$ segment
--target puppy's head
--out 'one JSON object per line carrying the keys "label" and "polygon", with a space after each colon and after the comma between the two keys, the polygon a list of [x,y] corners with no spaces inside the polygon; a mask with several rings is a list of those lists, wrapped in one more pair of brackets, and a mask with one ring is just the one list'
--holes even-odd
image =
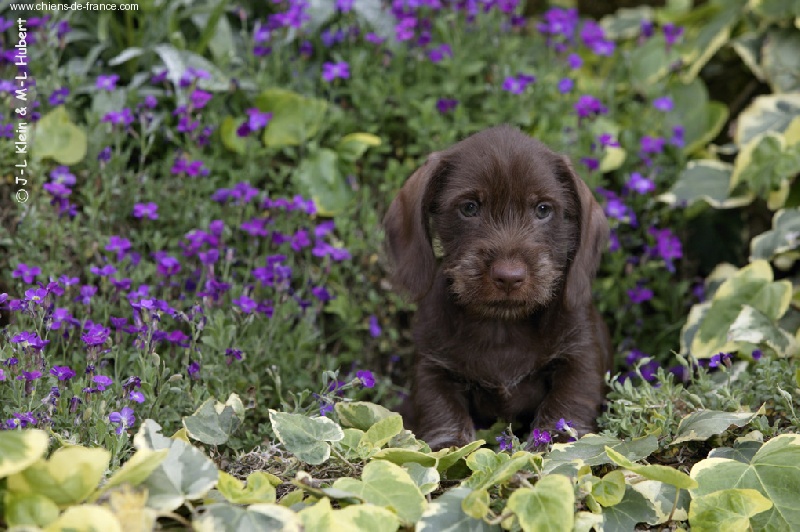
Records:
{"label": "puppy's head", "polygon": [[583,181],[576,175],[568,161],[542,144],[510,126],[498,126],[476,134],[441,152],[434,153],[408,180],[390,207],[385,219],[389,255],[395,266],[394,281],[418,300],[430,289],[438,265],[433,244],[439,251],[442,268],[456,302],[472,312],[490,318],[519,319],[559,300],[569,307],[589,304],[591,285],[608,232],[608,225],[602,210]]}

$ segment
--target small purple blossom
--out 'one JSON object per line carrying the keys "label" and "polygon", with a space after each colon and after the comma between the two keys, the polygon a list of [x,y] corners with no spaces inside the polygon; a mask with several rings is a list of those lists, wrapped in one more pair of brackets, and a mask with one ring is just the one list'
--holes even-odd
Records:
{"label": "small purple blossom", "polygon": [[96,384],[99,391],[105,391],[107,387],[111,386],[113,384],[113,380],[110,377],[102,375],[96,375],[92,377],[92,381]]}
{"label": "small purple blossom", "polygon": [[578,99],[574,106],[575,111],[581,119],[587,117],[608,113],[607,107],[598,99],[590,95],[581,95]]}
{"label": "small purple blossom", "polygon": [[50,374],[56,376],[59,381],[65,381],[75,377],[76,373],[70,367],[66,366],[53,366],[50,371]]}
{"label": "small purple blossom", "polygon": [[132,401],[140,404],[144,402],[145,401],[145,397],[143,393],[139,391],[133,390],[131,390],[128,395],[128,399]]}
{"label": "small purple blossom", "polygon": [[757,361],[761,359],[763,355],[762,351],[760,349],[756,349],[752,351],[751,355],[753,359],[753,360]]}
{"label": "small purple blossom", "polygon": [[147,203],[135,203],[133,210],[133,216],[136,218],[148,218],[151,220],[156,220],[159,218],[158,211],[158,205],[152,201]]}
{"label": "small purple blossom", "polygon": [[110,422],[115,425],[117,425],[115,433],[120,436],[122,432],[128,428],[132,427],[135,422],[134,410],[128,407],[124,407],[118,412],[111,412],[108,417]]}
{"label": "small purple blossom", "polygon": [[372,337],[377,337],[381,335],[382,331],[378,319],[375,315],[371,315],[368,320],[369,326],[369,332]]}
{"label": "small purple blossom", "polygon": [[29,266],[24,263],[19,263],[16,268],[12,273],[12,278],[22,278],[25,283],[33,283],[37,275],[41,274],[41,269],[37,266]]}
{"label": "small purple blossom", "polygon": [[513,438],[509,435],[504,432],[504,433],[500,435],[495,438],[499,445],[499,451],[503,452],[504,451],[512,451]]}
{"label": "small purple blossom", "polygon": [[632,172],[627,183],[628,188],[640,194],[646,194],[655,191],[655,183],[651,180],[643,176],[637,172]]}
{"label": "small purple blossom", "polygon": [[189,99],[193,109],[201,109],[205,107],[207,103],[211,100],[212,94],[206,92],[199,89],[196,89],[190,94]]}
{"label": "small purple blossom", "polygon": [[191,378],[199,378],[200,367],[200,363],[196,361],[192,361],[187,368],[187,372]]}
{"label": "small purple blossom", "polygon": [[652,299],[654,295],[653,291],[650,289],[645,287],[637,286],[636,288],[630,289],[627,292],[629,298],[633,304],[639,304],[643,303]]}
{"label": "small purple blossom", "polygon": [[672,110],[674,106],[672,98],[668,96],[662,96],[654,99],[652,103],[653,107],[658,110],[664,112],[668,112]]}
{"label": "small purple blossom", "polygon": [[356,373],[356,377],[365,388],[373,388],[375,384],[375,380],[373,374],[368,370],[361,370]]}
{"label": "small purple blossom", "polygon": [[442,98],[437,101],[436,106],[437,110],[442,114],[446,114],[454,110],[458,106],[459,102],[457,99],[447,98]]}
{"label": "small purple blossom", "polygon": [[565,94],[571,92],[574,86],[574,81],[570,78],[563,78],[558,82],[557,87],[560,93]]}
{"label": "small purple blossom", "polygon": [[101,75],[97,77],[95,85],[96,88],[101,90],[112,91],[116,88],[116,84],[120,78],[119,75],[113,74],[111,75]]}
{"label": "small purple blossom", "polygon": [[452,49],[449,45],[445,43],[433,48],[428,51],[428,57],[432,63],[438,63],[442,61],[446,58],[453,58],[453,53]]}
{"label": "small purple blossom", "polygon": [[530,440],[534,446],[537,446],[547,444],[551,442],[552,438],[549,432],[545,430],[533,429],[530,435]]}
{"label": "small purple blossom", "polygon": [[335,63],[327,62],[323,64],[323,69],[322,78],[329,83],[338,78],[347,79],[350,77],[349,64],[344,61]]}

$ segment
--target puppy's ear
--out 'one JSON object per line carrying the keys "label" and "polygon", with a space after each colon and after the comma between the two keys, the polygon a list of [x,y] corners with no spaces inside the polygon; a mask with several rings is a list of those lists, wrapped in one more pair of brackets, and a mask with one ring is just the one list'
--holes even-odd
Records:
{"label": "puppy's ear", "polygon": [[602,208],[595,199],[590,189],[574,170],[568,158],[563,156],[563,162],[566,170],[570,175],[579,208],[579,237],[576,251],[568,271],[565,292],[565,302],[568,308],[576,308],[580,306],[589,304],[591,300],[591,284],[599,265],[602,253],[607,245],[610,228]]}
{"label": "puppy's ear", "polygon": [[441,156],[437,151],[428,156],[428,160],[409,177],[390,206],[383,220],[386,234],[387,251],[393,266],[393,281],[417,300],[421,299],[430,288],[435,274],[436,262],[428,228],[428,210],[433,199],[436,179],[442,174]]}

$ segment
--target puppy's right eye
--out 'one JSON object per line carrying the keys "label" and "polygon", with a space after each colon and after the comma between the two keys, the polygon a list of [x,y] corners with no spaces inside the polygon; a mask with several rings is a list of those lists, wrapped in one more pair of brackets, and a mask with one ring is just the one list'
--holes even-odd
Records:
{"label": "puppy's right eye", "polygon": [[479,211],[479,204],[473,201],[467,201],[462,204],[459,209],[461,214],[465,217],[474,217],[478,215]]}

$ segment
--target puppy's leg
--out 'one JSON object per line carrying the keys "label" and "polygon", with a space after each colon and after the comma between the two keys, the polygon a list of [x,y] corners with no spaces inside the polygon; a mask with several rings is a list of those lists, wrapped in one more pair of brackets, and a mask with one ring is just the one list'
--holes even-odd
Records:
{"label": "puppy's leg", "polygon": [[463,446],[475,439],[475,428],[469,412],[467,395],[463,385],[453,381],[447,372],[439,366],[425,363],[424,358],[415,366],[415,381],[412,398],[414,409],[415,434],[434,450],[455,446]]}
{"label": "puppy's leg", "polygon": [[552,373],[550,390],[538,408],[532,428],[553,431],[560,418],[571,422],[579,437],[596,430],[596,422],[605,394],[605,385],[602,372],[595,361],[601,357],[588,357],[581,359],[576,357],[576,359],[563,361]]}

